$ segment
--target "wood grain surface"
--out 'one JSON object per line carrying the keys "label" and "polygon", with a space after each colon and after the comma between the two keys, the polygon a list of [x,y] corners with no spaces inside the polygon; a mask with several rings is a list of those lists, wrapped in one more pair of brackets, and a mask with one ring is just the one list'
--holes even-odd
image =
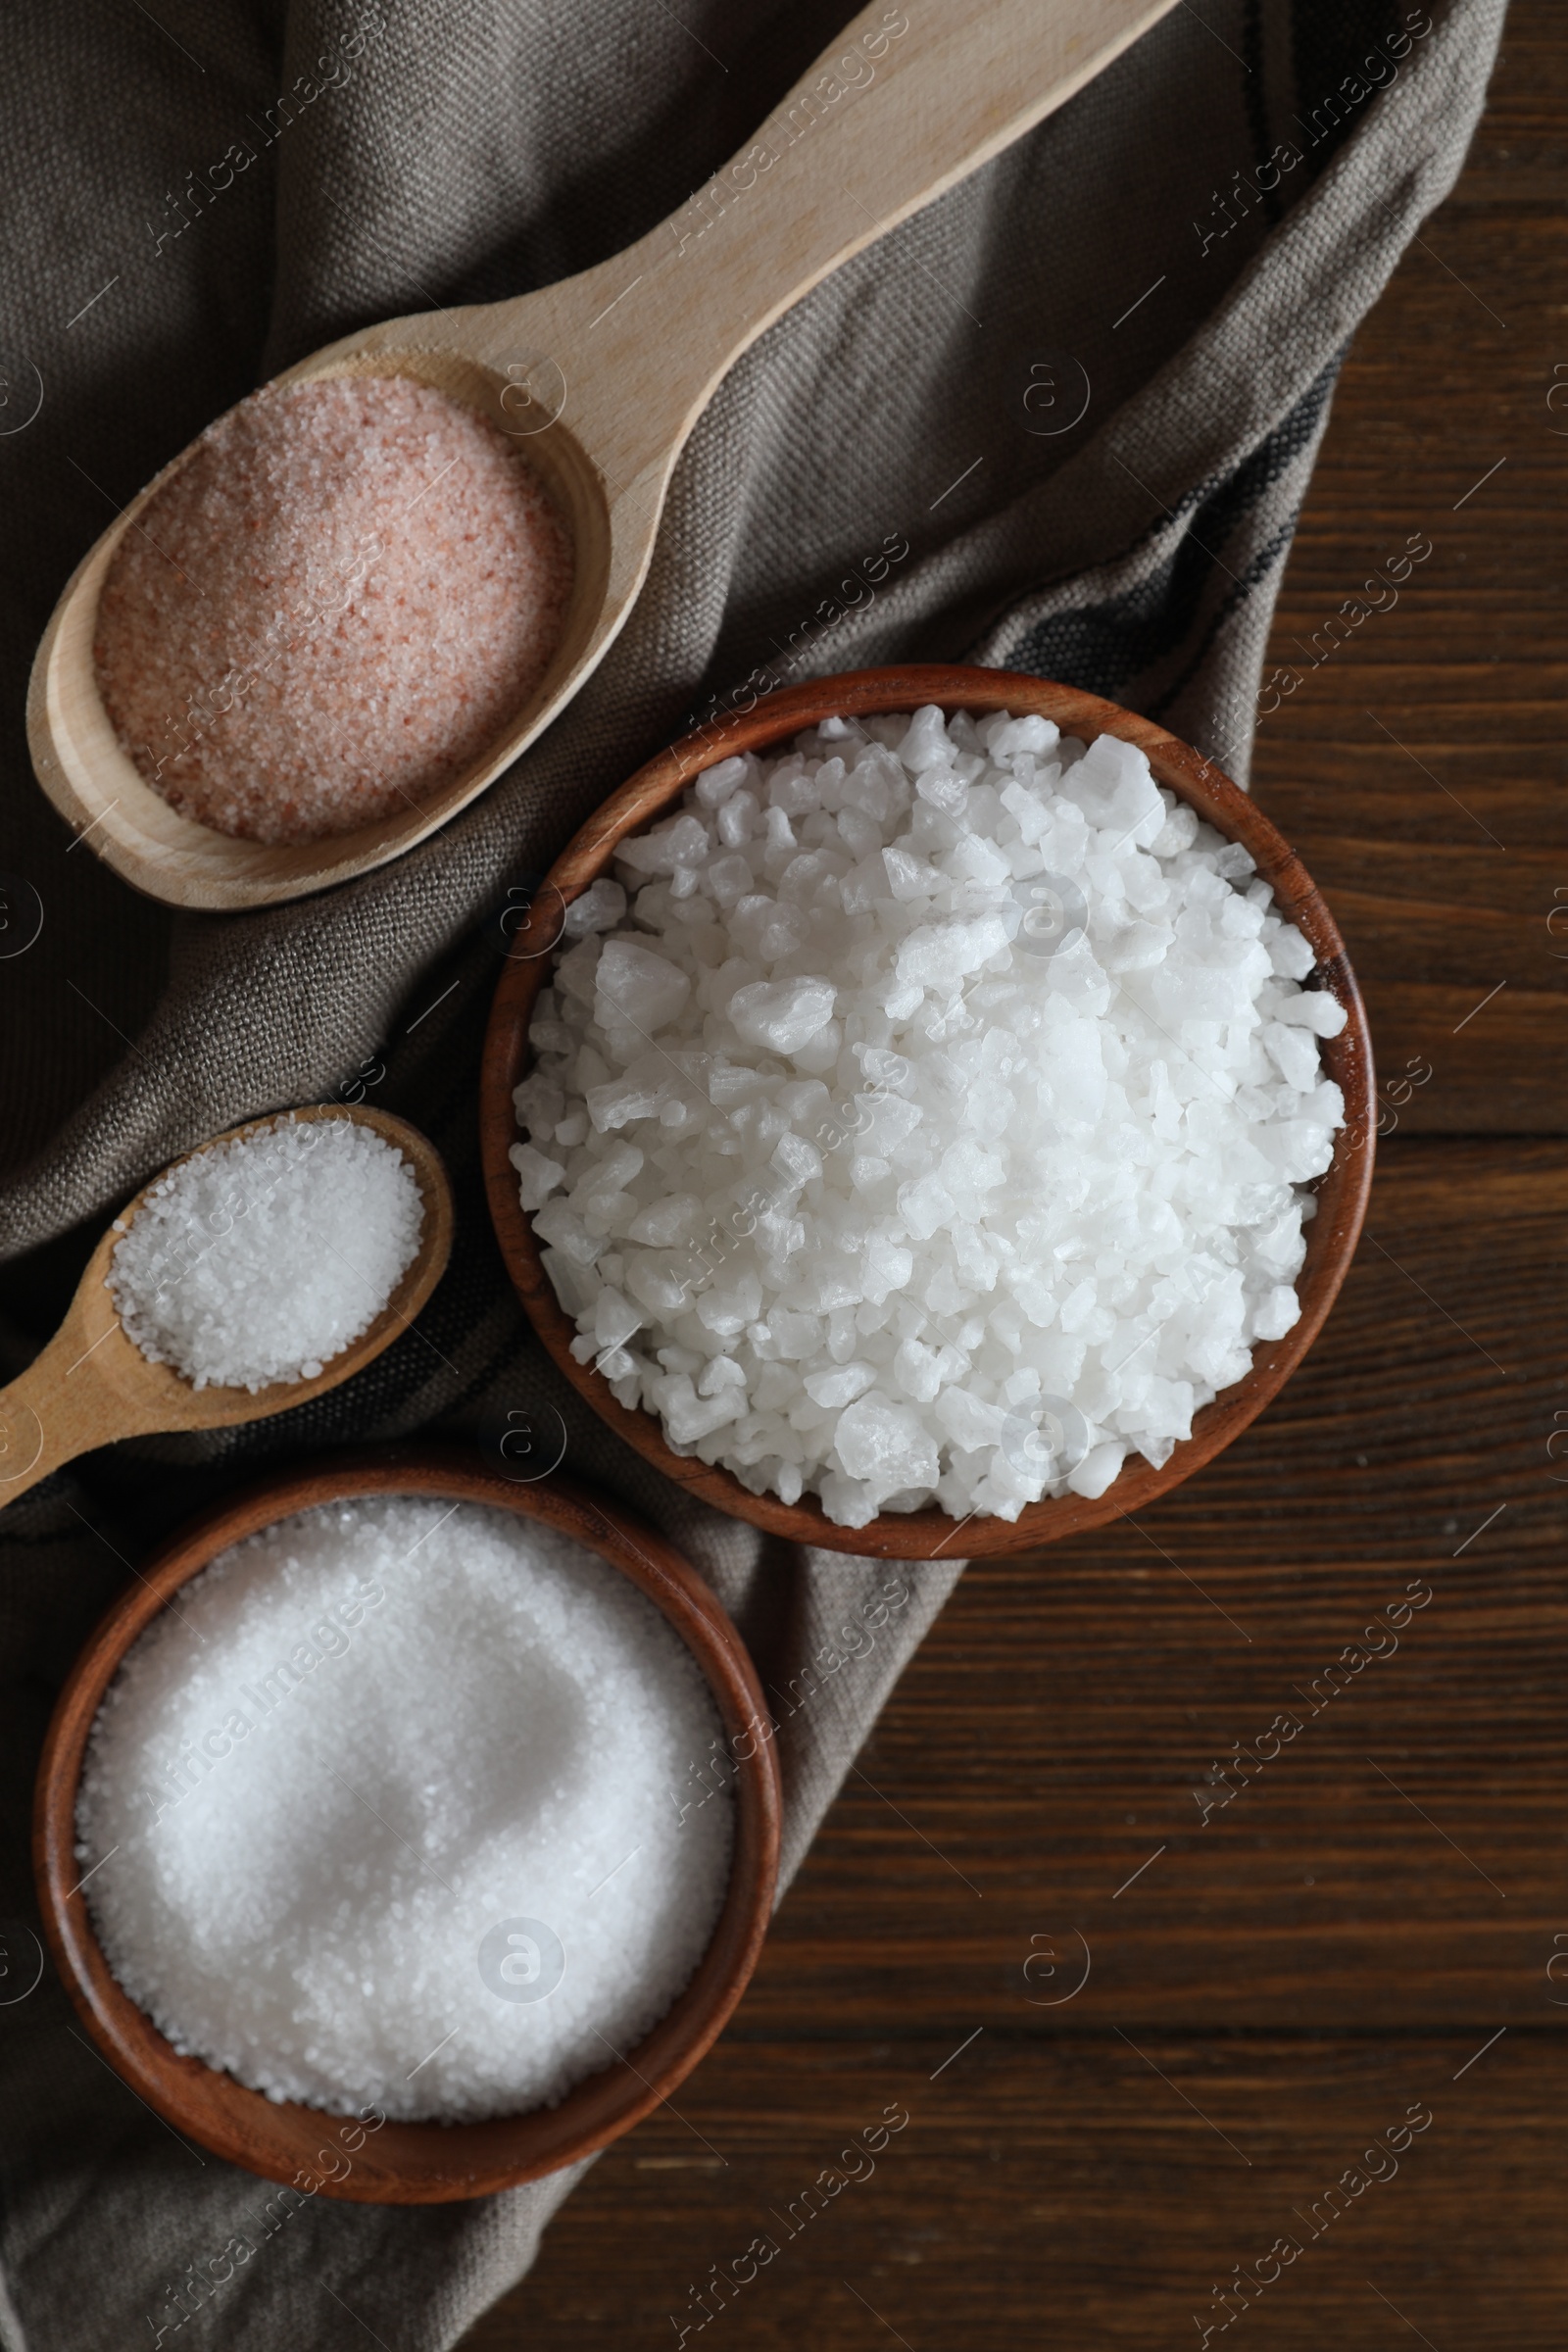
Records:
{"label": "wood grain surface", "polygon": [[[1269,660],[1302,674],[1260,728],[1254,787],[1332,902],[1369,1000],[1388,1110],[1366,1243],[1317,1348],[1283,1397],[1226,1455],[1150,1512],[1024,1560],[976,1564],[907,1672],[787,1900],[746,2002],[680,2099],[605,2156],[552,2225],[531,2277],[470,2332],[469,2352],[674,2344],[703,2280],[768,2232],[779,2250],[692,2344],[749,2352],[1012,2352],[1013,2346],[1193,2346],[1222,2315],[1211,2291],[1292,2234],[1303,2249],[1258,2296],[1241,2340],[1284,2352],[1543,2352],[1561,2343],[1568,2267],[1561,2168],[1568,2132],[1568,1618],[1563,1543],[1568,1409],[1561,1314],[1568,1207],[1568,797],[1563,791],[1564,488],[1568,473],[1568,308],[1563,279],[1568,23],[1542,0],[1515,0],[1486,122],[1456,193],[1425,227],[1351,351],[1287,578]],[[1301,646],[1385,553],[1420,529],[1435,548],[1398,602],[1314,668]],[[1303,2219],[1385,2133],[1416,2103],[1434,2120],[1316,2238]],[[1202,1822],[1204,1776],[1293,1709],[1302,1728]],[[868,2174],[843,2151],[892,2104],[910,2116]],[[805,2224],[805,2191],[824,2168],[863,2174]],[[1364,1640],[1413,1584],[1433,1594],[1400,1628]]]}

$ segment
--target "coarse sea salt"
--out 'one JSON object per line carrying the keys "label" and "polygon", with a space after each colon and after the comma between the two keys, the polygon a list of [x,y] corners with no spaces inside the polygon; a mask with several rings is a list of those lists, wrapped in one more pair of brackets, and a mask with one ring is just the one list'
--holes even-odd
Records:
{"label": "coarse sea salt", "polygon": [[269,1527],[219,1556],[138,1639],[106,1694],[87,1750],[77,1808],[78,1850],[95,1928],[118,1981],[173,2043],[259,2090],[340,2113],[373,2104],[389,2117],[465,2122],[551,2103],[642,2038],[689,1982],[712,1934],[727,1888],[734,1818],[727,1786],[702,1803],[676,1800],[721,1739],[717,1707],[694,1657],[670,1624],[620,1573],[549,1528],[469,1503],[384,1496],[325,1505]]}
{"label": "coarse sea salt", "polygon": [[531,1023],[537,1064],[514,1097],[527,1140],[511,1152],[556,1294],[579,1330],[572,1353],[603,1371],[619,1402],[658,1413],[670,1444],[792,1503],[809,1489],[838,1525],[923,1506],[1010,1518],[1046,1494],[1103,1494],[1132,1451],[1162,1466],[1201,1406],[1248,1372],[1254,1343],[1282,1338],[1300,1314],[1294,1282],[1345,1102],[1318,1055],[1348,1017],[1331,994],[1307,988],[1312,949],[1277,912],[1250,858],[1154,781],[1143,752],[1107,734],[1086,747],[1040,716],[945,717],[931,706],[908,717],[827,720],[779,759],[729,758],[695,780],[675,816],[620,845],[615,866],[567,909],[568,939]]}
{"label": "coarse sea salt", "polygon": [[407,377],[341,377],[260,391],[212,425],[115,550],[98,604],[94,653],[99,690],[120,741],[145,779],[179,812],[223,833],[278,845],[338,835],[423,802],[484,754],[538,684],[558,647],[573,567],[569,537],[537,473],[501,431],[466,403]]}
{"label": "coarse sea salt", "polygon": [[247,1135],[198,1152],[149,1188],[112,1253],[106,1284],[126,1334],[149,1360],[171,1364],[198,1390],[214,1384],[257,1391],[272,1383],[310,1379],[370,1327],[418,1252],[423,1221],[422,1200],[414,1168],[399,1150],[374,1130],[350,1118],[299,1119],[289,1115]]}

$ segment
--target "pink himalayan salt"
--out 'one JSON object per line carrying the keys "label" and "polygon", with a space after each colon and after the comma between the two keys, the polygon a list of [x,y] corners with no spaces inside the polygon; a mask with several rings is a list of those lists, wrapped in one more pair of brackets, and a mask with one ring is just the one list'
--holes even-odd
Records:
{"label": "pink himalayan salt", "polygon": [[94,642],[99,688],[120,740],[146,780],[179,812],[220,832],[275,845],[345,833],[425,800],[481,756],[539,682],[558,646],[573,569],[569,538],[536,474],[501,432],[468,406],[409,377],[353,377],[260,391],[215,423],[119,546],[101,595]]}

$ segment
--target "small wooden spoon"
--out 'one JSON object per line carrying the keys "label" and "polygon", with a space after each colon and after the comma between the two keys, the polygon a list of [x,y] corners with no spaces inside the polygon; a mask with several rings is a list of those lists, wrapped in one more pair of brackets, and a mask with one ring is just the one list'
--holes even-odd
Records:
{"label": "small wooden spoon", "polygon": [[486,755],[423,803],[353,833],[288,848],[229,838],[177,814],[145,781],[118,741],[97,690],[92,646],[99,594],[116,546],[188,451],[132,501],[79,564],[57,605],[34,661],[26,714],[35,773],[57,808],[109,865],[147,895],[179,906],[231,909],[293,899],[384,863],[430,834],[491,783],[566,705],[619,633],[646,575],[669,478],[685,439],[729,367],[766,327],[838,266],[990,160],[1073,94],[1162,15],[1174,0],[932,0],[908,13],[873,0],[760,127],[754,142],[678,213],[612,261],[518,300],[402,318],[344,337],[283,373],[280,385],[330,375],[411,375],[465,400],[516,440],[566,515],[577,566],[560,648],[539,687]]}
{"label": "small wooden spoon", "polygon": [[[198,1390],[170,1365],[150,1361],[124,1333],[106,1284],[111,1254],[151,1189],[139,1193],[94,1249],[60,1330],[29,1367],[0,1393],[0,1507],[83,1452],[129,1436],[232,1426],[274,1415],[336,1387],[383,1351],[422,1307],[446,1268],[455,1221],[449,1180],[440,1156],[424,1136],[398,1117],[366,1107],[318,1104],[292,1113],[297,1120],[352,1119],[385,1137],[412,1164],[422,1198],[424,1217],[418,1253],[367,1332],[310,1379],[272,1384],[258,1391],[211,1385]],[[247,1123],[212,1140],[222,1144],[277,1124],[276,1117]]]}

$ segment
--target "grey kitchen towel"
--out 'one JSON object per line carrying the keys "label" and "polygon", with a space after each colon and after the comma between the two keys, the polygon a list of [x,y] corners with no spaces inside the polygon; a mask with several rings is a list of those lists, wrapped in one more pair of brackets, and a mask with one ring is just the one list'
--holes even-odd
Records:
{"label": "grey kitchen towel", "polygon": [[[37,1746],[62,1673],[140,1551],[239,1475],[348,1439],[482,1434],[493,1414],[553,1402],[568,1422],[568,1468],[655,1519],[705,1571],[743,1626],[778,1706],[792,1873],[893,1684],[958,1573],[786,1550],[678,1495],[583,1414],[526,1337],[487,1227],[473,1137],[476,1053],[496,965],[484,917],[643,758],[735,693],[890,659],[972,660],[1053,674],[1152,712],[1244,777],[1272,602],[1347,340],[1463,159],[1500,29],[1501,0],[1200,0],[1180,7],[1036,132],[829,279],[761,339],[728,376],[678,465],[650,580],[623,636],[570,710],[488,796],[402,861],[318,899],[239,917],[173,916],[120,885],[54,816],[31,781],[21,721],[30,653],[66,575],[115,507],[227,404],[326,338],[384,315],[523,291],[605,258],[673,210],[734,151],[851,14],[833,0],[685,0],[679,13],[630,0],[161,0],[156,13],[117,0],[15,0],[0,27],[7,127],[0,316],[0,684],[4,714],[0,931],[0,1312],[4,1369],[19,1369],[53,1327],[102,1221],[154,1168],[213,1132],[274,1106],[356,1094],[414,1117],[446,1152],[459,1191],[460,1247],[418,1328],[332,1396],[249,1430],[115,1447],[10,1506],[0,1530],[0,2345],[38,2352],[172,2340],[233,2352],[307,2352],[374,2335],[397,2352],[447,2347],[525,2268],[575,2174],[485,2201],[421,2211],[302,2200],[280,2215],[266,2185],[184,2145],[88,2049],[49,1974],[31,1990],[26,1818]],[[906,548],[872,588],[862,560],[883,545]],[[890,1578],[901,1596],[863,1645]]]}

